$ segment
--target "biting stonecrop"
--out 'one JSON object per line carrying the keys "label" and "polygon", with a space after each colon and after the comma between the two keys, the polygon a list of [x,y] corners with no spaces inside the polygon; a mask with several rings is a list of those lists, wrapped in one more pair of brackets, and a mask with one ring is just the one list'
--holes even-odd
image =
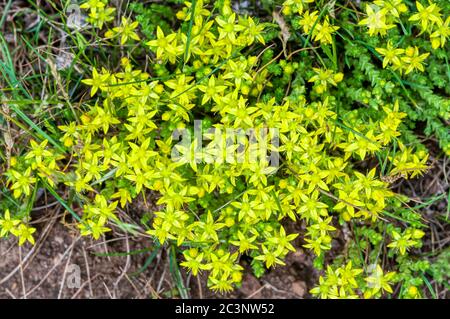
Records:
{"label": "biting stonecrop", "polygon": [[[330,2],[325,5],[318,6],[314,1],[290,0],[284,2],[282,11],[285,15],[283,33],[290,32],[290,43],[296,41],[303,43],[303,47],[313,46],[317,50],[321,50],[332,60],[336,72],[339,61],[337,55],[352,71],[347,73],[345,89],[335,97],[347,98],[349,103],[356,101],[367,104],[379,111],[380,101],[390,100],[391,96],[395,95],[410,119],[426,123],[425,133],[436,137],[446,156],[450,155],[450,134],[448,134],[448,122],[450,118],[450,106],[448,78],[448,40],[450,36],[450,4],[444,0],[421,0],[414,3],[401,0],[386,0],[362,1],[354,6],[346,4]],[[327,20],[332,28],[327,28],[328,41],[324,42],[318,35]],[[319,54],[315,54],[323,69],[325,66]],[[343,55],[336,53],[345,43]],[[378,66],[378,61],[382,61],[383,71]],[[367,82],[372,84],[367,88]]]}
{"label": "biting stonecrop", "polygon": [[[318,64],[306,80],[312,86],[311,93],[294,91],[284,96],[274,95],[271,76],[277,72],[273,65],[261,63],[265,56],[254,49],[266,43],[271,33],[264,33],[266,25],[251,17],[234,13],[228,0],[212,11],[206,0],[189,3],[176,15],[182,27],[176,30],[162,30],[158,25],[153,39],[141,39],[138,22],[122,17],[119,26],[109,28],[113,11],[106,0],[90,0],[81,6],[89,12],[88,22],[101,34],[104,27],[109,29],[103,35],[114,45],[134,44],[143,48],[153,61],[147,72],[135,66],[130,52],[125,50],[117,72],[93,66],[90,77],[81,81],[90,88],[91,101],[84,105],[78,120],[59,125],[60,140],[66,152],[51,146],[47,140],[30,140],[29,151],[10,160],[6,176],[14,198],[26,202],[40,186],[54,190],[66,186],[74,196],[71,202],[81,214],[78,224],[81,234],[97,239],[121,223],[118,212],[143,199],[150,192],[158,194],[158,210],[152,213],[146,232],[162,245],[180,246],[184,260],[180,264],[195,275],[202,271],[207,272],[209,288],[222,292],[229,291],[241,283],[243,270],[240,259],[243,255],[249,256],[254,269],[284,265],[285,256],[295,249],[293,241],[302,237],[302,245],[317,256],[315,264],[320,270],[338,229],[350,224],[380,227],[390,224],[385,221],[404,198],[390,191],[390,183],[400,178],[410,178],[422,174],[427,168],[428,155],[422,148],[405,144],[401,138],[401,126],[406,114],[400,111],[398,101],[384,104],[377,117],[371,118],[364,108],[340,108],[332,90],[346,80],[344,72]],[[325,274],[311,293],[323,298],[371,298],[393,293],[392,284],[401,281],[409,287],[415,287],[410,278],[382,269],[378,263],[368,267],[358,257],[338,265],[327,265]],[[198,140],[183,146],[172,135],[176,129],[191,129],[197,116],[204,119],[201,128],[206,135],[209,129],[276,129],[279,133],[279,145],[267,143],[267,150],[280,155],[280,165],[274,167],[265,155],[254,161],[224,161],[213,140],[199,151]],[[310,34],[313,45],[331,46],[339,27],[332,25],[332,15],[307,10],[313,1],[287,0],[282,9],[284,15],[300,15],[299,24],[305,34]],[[374,1],[381,9],[373,11],[371,4],[367,6],[367,18],[360,23],[367,26],[371,35],[384,35],[407,9],[401,1]],[[423,70],[422,62],[427,58],[415,47],[398,49],[388,42],[386,49],[376,49],[385,59],[384,64],[407,74]],[[423,233],[418,226],[409,228],[392,227],[387,230],[390,254],[399,258],[407,255],[409,249],[420,246]],[[6,210],[0,220],[0,236],[19,236],[19,244],[33,241],[34,228],[28,226],[29,217]],[[434,8],[429,15],[412,15],[411,20],[420,20],[420,28],[434,39],[439,27],[439,46],[446,42],[438,10]],[[279,64],[285,71],[283,75],[293,79],[302,66],[300,62],[291,63],[288,58]],[[299,234],[290,230],[288,220],[304,225],[305,231]],[[171,155],[175,148],[189,160],[175,162]],[[362,168],[359,162],[379,158],[379,165]],[[242,150],[225,146],[227,153],[239,158]],[[377,236],[359,227],[361,238]],[[244,139],[244,151],[252,147],[249,141]],[[373,240],[374,248],[381,240]]]}

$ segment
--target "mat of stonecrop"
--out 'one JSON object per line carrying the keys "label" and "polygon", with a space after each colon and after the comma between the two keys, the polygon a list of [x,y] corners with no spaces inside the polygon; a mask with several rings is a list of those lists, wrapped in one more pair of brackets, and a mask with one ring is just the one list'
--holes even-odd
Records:
{"label": "mat of stonecrop", "polygon": [[125,256],[145,254],[143,269],[152,267],[156,254],[166,255],[175,289],[169,297],[193,297],[185,279],[198,275],[215,297],[228,297],[243,286],[247,277],[261,278],[284,266],[289,254],[303,254],[311,262],[313,283],[303,297],[320,298],[445,298],[449,296],[450,252],[449,164],[450,146],[450,1],[442,0],[315,1],[311,0],[211,1],[126,1],[90,0],[79,3],[67,1],[2,1],[0,13],[0,131],[0,237],[21,247],[32,247],[43,231],[40,206],[60,210],[67,231],[106,244],[120,234],[146,242],[144,249],[116,253]]}

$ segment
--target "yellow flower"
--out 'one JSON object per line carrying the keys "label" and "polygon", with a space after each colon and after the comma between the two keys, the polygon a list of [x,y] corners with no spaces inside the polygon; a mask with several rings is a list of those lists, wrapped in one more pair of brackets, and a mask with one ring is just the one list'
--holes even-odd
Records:
{"label": "yellow flower", "polygon": [[264,245],[261,246],[261,247],[263,254],[256,257],[255,258],[256,260],[260,260],[264,262],[265,262],[266,267],[269,268],[278,264],[281,265],[285,265],[285,264],[279,257],[280,253],[279,249],[274,249],[270,250]]}
{"label": "yellow flower", "polygon": [[375,4],[381,8],[385,9],[388,13],[392,14],[394,17],[399,18],[402,13],[404,13],[408,12],[408,9],[407,5],[403,3],[403,0],[377,0],[373,2]]}
{"label": "yellow flower", "polygon": [[393,46],[391,42],[392,41],[389,41],[386,48],[376,48],[377,52],[384,56],[383,63],[383,68],[386,68],[389,64],[393,64],[397,66],[401,66],[401,61],[400,59],[403,54],[406,51],[403,49],[398,49]]}
{"label": "yellow flower", "polygon": [[228,277],[228,275],[224,274],[219,278],[213,277],[209,279],[210,281],[209,287],[214,290],[218,291],[221,293],[225,293],[233,290],[233,287]]}
{"label": "yellow flower", "polygon": [[433,32],[430,37],[433,49],[438,49],[436,48],[441,47],[443,48],[446,43],[448,37],[450,37],[450,16],[444,21],[446,22],[438,22],[437,24],[436,31]]}
{"label": "yellow flower", "polygon": [[309,11],[305,11],[300,20],[299,23],[303,28],[304,33],[309,33],[316,22],[319,12],[317,11],[313,11],[311,14]]}
{"label": "yellow flower", "polygon": [[252,236],[250,235],[244,236],[244,234],[240,231],[238,231],[237,236],[238,240],[232,241],[230,241],[230,243],[238,247],[239,247],[239,251],[240,253],[244,253],[249,250],[252,249],[257,249],[258,247],[252,243],[257,239],[257,235]]}
{"label": "yellow flower", "polygon": [[123,46],[128,40],[129,39],[133,39],[138,41],[141,39],[135,31],[139,24],[137,21],[131,22],[131,19],[124,17],[122,17],[120,26],[116,27],[111,30],[107,30],[109,31],[104,35],[108,38],[111,38],[117,35],[120,35],[120,42]]}
{"label": "yellow flower", "polygon": [[319,41],[323,44],[331,44],[332,42],[332,34],[340,28],[329,24],[329,20],[327,15],[323,24],[317,24],[315,29],[314,30],[315,38],[313,38],[317,41]]}
{"label": "yellow flower", "polygon": [[239,23],[246,28],[244,33],[247,38],[247,45],[251,45],[255,40],[255,39],[259,41],[260,43],[265,44],[265,42],[263,36],[262,36],[264,28],[264,25],[258,24],[256,24],[254,20],[249,16],[247,19],[244,19]]}
{"label": "yellow flower", "polygon": [[442,23],[441,13],[439,13],[440,9],[436,4],[431,4],[425,8],[419,1],[416,1],[416,4],[418,12],[409,18],[410,21],[420,21],[421,28],[423,33],[430,28],[436,23]]}
{"label": "yellow flower", "polygon": [[92,10],[91,8],[91,12],[89,14],[88,22],[92,24],[100,29],[102,29],[105,23],[108,22],[112,21],[114,18],[114,14],[116,10],[115,8],[110,7],[106,8],[102,7]]}
{"label": "yellow flower", "polygon": [[337,271],[340,277],[339,283],[344,287],[348,285],[354,288],[357,288],[358,286],[357,282],[356,282],[355,278],[362,273],[363,273],[363,269],[357,268],[353,268],[352,261],[349,261],[345,267],[343,265],[342,267],[337,269]]}
{"label": "yellow flower", "polygon": [[197,275],[199,271],[205,269],[209,268],[209,267],[202,263],[204,254],[202,253],[198,253],[198,249],[194,248],[187,250],[184,251],[183,254],[186,261],[180,263],[181,266],[189,268],[193,275]]}
{"label": "yellow flower", "polygon": [[35,228],[31,227],[28,226],[24,224],[20,224],[17,230],[15,235],[18,237],[19,237],[19,246],[23,245],[26,241],[27,241],[34,245],[35,241],[32,235],[36,230]]}
{"label": "yellow flower", "polygon": [[30,142],[32,150],[28,152],[26,156],[24,157],[27,159],[33,159],[38,166],[42,163],[43,158],[50,157],[54,154],[48,150],[46,150],[46,146],[48,142],[48,140],[44,140],[39,144],[33,140],[30,140]]}
{"label": "yellow flower", "polygon": [[376,265],[372,271],[369,277],[366,278],[367,285],[369,289],[364,293],[365,298],[370,298],[376,295],[380,292],[384,292],[393,293],[393,291],[390,285],[395,275],[395,272],[391,272],[384,274],[383,270],[380,265]]}
{"label": "yellow flower", "polygon": [[59,129],[65,133],[61,139],[60,139],[64,144],[64,146],[69,147],[73,146],[75,142],[75,139],[78,137],[77,126],[75,122],[72,122],[68,124],[70,125],[64,125],[58,126],[58,130]]}
{"label": "yellow flower", "polygon": [[20,222],[20,220],[15,219],[11,219],[10,212],[8,209],[4,212],[3,218],[0,218],[0,226],[1,230],[0,231],[0,237],[4,237],[5,236],[9,233],[16,234],[16,227]]}
{"label": "yellow flower", "polygon": [[118,191],[111,196],[112,199],[117,198],[119,198],[121,207],[124,208],[127,203],[131,203],[132,202],[132,198],[130,193],[128,189],[124,188],[119,188]]}
{"label": "yellow flower", "polygon": [[407,294],[409,298],[418,299],[422,299],[421,294],[417,287],[415,286],[410,286],[407,290]]}
{"label": "yellow flower", "polygon": [[100,9],[105,7],[105,1],[103,0],[89,0],[84,3],[80,5],[80,8],[85,9]]}
{"label": "yellow flower", "polygon": [[405,51],[406,56],[401,58],[402,62],[406,63],[406,70],[405,74],[408,74],[417,69],[418,70],[422,72],[424,72],[424,67],[422,63],[430,54],[429,52],[422,54],[419,53],[419,48],[417,47],[408,47]]}
{"label": "yellow flower", "polygon": [[393,248],[397,249],[400,253],[402,255],[406,254],[406,250],[407,251],[409,247],[416,245],[416,241],[411,239],[411,234],[402,234],[402,235],[395,231],[392,231],[392,238],[393,238],[392,242],[387,245],[387,247]]}
{"label": "yellow flower", "polygon": [[282,9],[283,14],[288,15],[292,14],[293,12],[301,15],[303,12],[306,3],[312,3],[315,1],[313,0],[285,0],[283,4],[283,11]]}
{"label": "yellow flower", "polygon": [[109,81],[110,75],[105,69],[100,75],[97,71],[95,67],[94,66],[92,73],[92,78],[90,79],[86,79],[82,80],[82,83],[92,86],[91,91],[91,97],[94,96],[98,89],[103,90],[105,90],[108,83]]}
{"label": "yellow flower", "polygon": [[11,174],[12,174],[13,180],[15,180],[11,187],[11,188],[14,192],[13,193],[14,197],[17,198],[21,196],[19,195],[25,194],[26,196],[30,195],[30,189],[32,185],[36,182],[36,178],[31,176],[32,172],[30,167],[29,167],[22,173],[21,173],[15,170],[10,170]]}
{"label": "yellow flower", "polygon": [[157,39],[155,40],[148,41],[146,44],[152,48],[156,48],[157,59],[162,59],[160,58],[166,55],[171,63],[175,63],[176,56],[181,52],[178,46],[177,48],[177,43],[176,39],[177,35],[176,33],[168,34],[170,35],[165,36],[161,28],[157,25]]}
{"label": "yellow flower", "polygon": [[235,21],[236,19],[236,15],[237,14],[233,13],[227,18],[223,17],[217,17],[216,20],[217,24],[221,27],[218,28],[219,32],[219,40],[223,39],[227,39],[233,43],[237,40],[236,39],[237,32],[244,30],[246,28],[242,25],[238,24],[237,25]]}
{"label": "yellow flower", "polygon": [[374,136],[372,130],[371,130],[365,134],[355,134],[350,131],[348,140],[350,141],[343,151],[351,153],[350,152],[358,154],[363,161],[367,153],[372,153],[377,151],[380,149],[380,145],[374,141]]}
{"label": "yellow flower", "polygon": [[310,82],[314,82],[315,86],[316,92],[320,94],[326,91],[329,83],[330,84],[334,86],[338,86],[336,85],[343,80],[343,73],[337,72],[339,73],[335,73],[331,70],[318,68],[313,68],[313,70],[316,74],[307,81]]}
{"label": "yellow flower", "polygon": [[252,77],[247,72],[248,65],[247,61],[243,61],[234,62],[233,60],[229,60],[228,64],[228,68],[227,68],[229,71],[223,75],[223,79],[234,79],[235,84],[238,89],[240,88],[243,81],[244,80],[251,81]]}
{"label": "yellow flower", "polygon": [[80,230],[81,235],[84,236],[92,235],[92,236],[95,240],[99,239],[102,234],[111,230],[110,228],[104,226],[104,224],[100,222],[95,222],[92,220],[88,220],[86,224],[86,222],[84,222],[78,225],[78,227]]}
{"label": "yellow flower", "polygon": [[216,82],[214,75],[212,75],[209,79],[207,85],[198,85],[198,89],[203,92],[204,92],[202,100],[202,105],[206,103],[211,99],[212,99],[216,102],[218,102],[221,97],[223,92],[224,92],[227,87],[223,85],[217,85]]}
{"label": "yellow flower", "polygon": [[394,157],[389,157],[390,161],[393,163],[394,167],[389,174],[392,176],[399,174],[406,178],[412,178],[416,176],[424,173],[428,168],[427,162],[428,158],[428,154],[419,154],[422,152],[413,152],[413,148],[406,148],[403,144],[399,144],[401,152],[397,152]]}
{"label": "yellow flower", "polygon": [[377,34],[384,35],[386,34],[388,30],[395,27],[395,25],[387,24],[386,21],[386,10],[384,9],[379,10],[375,11],[374,10],[371,5],[367,4],[366,7],[367,18],[364,19],[359,22],[359,25],[365,25],[369,28],[368,32],[370,36],[377,35]]}

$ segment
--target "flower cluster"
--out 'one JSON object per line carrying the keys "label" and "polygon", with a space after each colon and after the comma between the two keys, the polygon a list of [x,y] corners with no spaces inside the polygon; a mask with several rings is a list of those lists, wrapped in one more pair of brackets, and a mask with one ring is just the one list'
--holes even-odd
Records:
{"label": "flower cluster", "polygon": [[107,7],[108,0],[89,0],[81,5],[80,8],[84,9],[89,11],[88,14],[87,22],[100,29],[102,29],[105,24],[112,21],[114,19],[114,15],[117,9],[113,7]]}
{"label": "flower cluster", "polygon": [[[368,29],[369,35],[386,35],[388,30],[397,27],[397,24],[401,25],[401,15],[408,13],[408,8],[403,2],[403,0],[380,0],[366,5],[366,11],[367,17],[360,21],[358,25],[365,25]],[[420,29],[420,34],[427,33],[434,50],[444,46],[450,34],[450,17],[444,18],[440,8],[437,4],[430,2],[427,7],[416,0],[417,13],[412,14],[408,19]],[[395,47],[391,42],[388,42],[386,48],[377,48],[376,50],[384,57],[383,66],[392,65],[394,69],[405,72],[406,75],[414,70],[424,71],[423,62],[431,53],[419,54],[419,47],[408,47],[404,49]]]}
{"label": "flower cluster", "polygon": [[391,286],[395,281],[396,272],[384,273],[380,265],[372,265],[368,267],[368,276],[364,278],[364,273],[363,269],[353,268],[352,261],[335,269],[330,266],[328,266],[324,277],[320,276],[319,281],[319,285],[311,290],[311,293],[320,297],[320,298],[341,299],[358,299],[362,295],[367,298],[379,297],[383,291],[390,293],[394,292],[393,291]]}
{"label": "flower cluster", "polygon": [[401,74],[404,70],[406,75],[415,70],[417,70],[422,72],[426,71],[423,65],[423,61],[426,60],[430,53],[419,54],[419,47],[409,47],[405,49],[400,49],[396,48],[390,43],[388,43],[386,48],[376,48],[376,51],[384,57],[383,62],[383,67],[392,66],[394,70],[398,70]]}
{"label": "flower cluster", "polygon": [[310,11],[306,8],[308,3],[314,3],[314,0],[288,0],[283,3],[283,8],[282,12],[287,16],[299,14],[298,27],[302,30],[304,34],[321,44],[332,44],[333,40],[333,34],[340,28],[330,23],[330,15],[325,15],[322,19],[322,14],[319,14],[319,11]]}
{"label": "flower cluster", "polygon": [[5,237],[11,234],[19,238],[19,245],[23,245],[27,241],[34,245],[35,242],[33,234],[36,230],[35,228],[30,226],[23,222],[21,218],[11,217],[9,209],[4,212],[2,219],[0,217],[0,237]]}
{"label": "flower cluster", "polygon": [[430,1],[428,6],[424,5],[420,2],[416,0],[417,13],[413,14],[409,19],[409,20],[418,24],[421,31],[421,33],[426,33],[429,35],[430,39],[433,49],[436,49],[440,47],[444,47],[447,41],[450,36],[450,16],[445,18],[441,12],[442,9],[436,4]]}

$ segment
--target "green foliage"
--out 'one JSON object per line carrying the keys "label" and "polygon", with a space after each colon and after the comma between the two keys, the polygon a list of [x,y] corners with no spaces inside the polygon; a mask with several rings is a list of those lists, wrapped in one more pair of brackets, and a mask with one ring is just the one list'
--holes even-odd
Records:
{"label": "green foliage", "polygon": [[153,3],[146,5],[140,2],[132,2],[129,7],[134,14],[136,15],[135,19],[139,24],[141,28],[141,32],[148,38],[153,38],[156,31],[156,27],[159,26],[163,31],[167,32],[171,29],[170,24],[173,19],[175,13],[170,4],[172,3],[176,4],[181,2],[179,1],[173,0],[168,2],[168,4],[163,4]]}
{"label": "green foliage", "polygon": [[450,251],[447,247],[447,249],[442,251],[437,257],[433,263],[432,262],[429,268],[429,271],[432,275],[433,279],[437,281],[438,283],[443,284],[447,287],[448,287],[448,283],[450,272]]}

